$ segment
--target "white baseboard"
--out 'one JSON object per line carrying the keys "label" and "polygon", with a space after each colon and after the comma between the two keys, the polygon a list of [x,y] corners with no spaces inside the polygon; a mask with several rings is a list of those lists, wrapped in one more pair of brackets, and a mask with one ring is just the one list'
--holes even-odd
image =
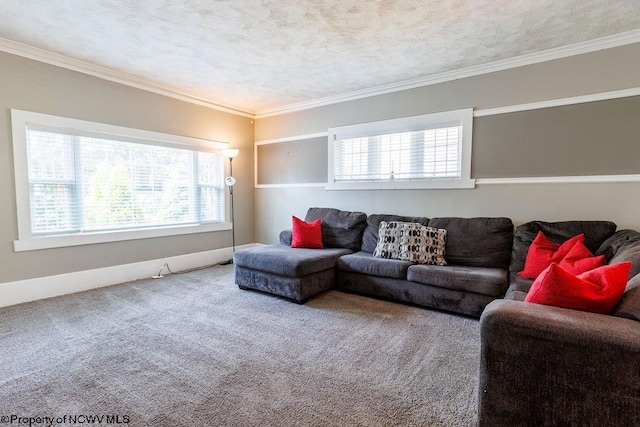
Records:
{"label": "white baseboard", "polygon": [[[231,247],[213,250],[134,263],[56,275],[10,282],[0,283],[0,307],[4,307],[18,304],[112,285],[140,279],[149,278],[157,274],[166,262],[172,271],[177,272],[219,263],[231,259]],[[237,247],[237,249],[254,246],[254,243]],[[165,268],[163,275],[167,272]]]}

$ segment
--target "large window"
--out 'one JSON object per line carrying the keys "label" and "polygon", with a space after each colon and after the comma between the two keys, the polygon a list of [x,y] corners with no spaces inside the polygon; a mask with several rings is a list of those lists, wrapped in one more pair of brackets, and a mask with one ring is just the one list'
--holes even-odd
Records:
{"label": "large window", "polygon": [[340,127],[329,129],[329,189],[360,189],[425,188],[472,188],[474,184],[470,177],[472,109],[448,112]]}
{"label": "large window", "polygon": [[16,250],[21,250],[205,231],[225,228],[225,212],[224,159],[219,150],[227,144],[136,130],[13,110],[12,114],[18,207],[19,239],[15,244]]}

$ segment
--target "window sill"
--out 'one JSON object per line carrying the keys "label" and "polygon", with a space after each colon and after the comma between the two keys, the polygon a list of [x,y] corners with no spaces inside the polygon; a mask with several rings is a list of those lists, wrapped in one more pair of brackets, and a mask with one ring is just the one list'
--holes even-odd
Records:
{"label": "window sill", "polygon": [[405,181],[366,182],[346,182],[330,183],[325,186],[325,190],[401,190],[406,189],[410,190],[415,189],[471,189],[475,188],[475,179],[441,179],[443,180]]}
{"label": "window sill", "polygon": [[14,240],[14,252],[28,251],[55,248],[86,245],[131,240],[151,238],[219,231],[231,230],[233,224],[229,223],[214,223],[216,224],[194,225],[189,225],[173,227],[147,229],[141,230],[119,231],[78,235],[73,235],[42,237]]}

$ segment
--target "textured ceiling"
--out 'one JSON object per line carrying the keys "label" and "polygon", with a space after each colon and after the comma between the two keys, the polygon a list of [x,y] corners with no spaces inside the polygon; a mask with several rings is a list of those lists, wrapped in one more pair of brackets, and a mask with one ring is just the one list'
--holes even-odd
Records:
{"label": "textured ceiling", "polygon": [[640,0],[279,0],[0,0],[0,37],[126,73],[178,92],[250,112],[263,111],[483,64],[640,29]]}

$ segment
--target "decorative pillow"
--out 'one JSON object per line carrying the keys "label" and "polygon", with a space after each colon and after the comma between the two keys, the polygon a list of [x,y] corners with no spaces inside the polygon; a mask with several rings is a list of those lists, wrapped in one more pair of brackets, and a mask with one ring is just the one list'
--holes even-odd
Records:
{"label": "decorative pillow", "polygon": [[525,299],[526,302],[555,306],[603,314],[607,314],[611,312],[623,295],[631,267],[631,262],[624,262],[600,267],[576,276],[554,263],[542,272],[534,282]]}
{"label": "decorative pillow", "polygon": [[571,248],[567,254],[558,263],[559,266],[573,274],[577,275],[604,265],[606,264],[606,258],[602,255],[595,257],[581,241],[577,241]]}
{"label": "decorative pillow", "polygon": [[323,248],[322,237],[321,220],[318,219],[309,223],[302,220],[292,215],[292,231],[291,248]]}
{"label": "decorative pillow", "polygon": [[381,220],[379,228],[379,239],[373,254],[374,257],[403,260],[416,263],[440,265],[447,265],[444,258],[446,239],[446,230],[427,227],[417,223],[408,223],[392,221],[388,222]]}
{"label": "decorative pillow", "polygon": [[[523,271],[518,273],[520,276],[531,279],[537,278],[539,274],[554,262],[558,263],[564,258],[577,242],[584,243],[584,234],[580,234],[569,239],[561,244],[556,244],[549,241],[544,234],[540,231],[530,246],[527,254]],[[587,253],[582,258],[594,256],[587,249]]]}
{"label": "decorative pillow", "polygon": [[362,235],[362,241],[361,250],[373,254],[379,238],[380,221],[392,222],[390,221],[409,223],[418,223],[425,226],[429,226],[429,218],[423,217],[418,217],[404,216],[389,214],[372,214],[367,217],[366,223],[366,227]]}

